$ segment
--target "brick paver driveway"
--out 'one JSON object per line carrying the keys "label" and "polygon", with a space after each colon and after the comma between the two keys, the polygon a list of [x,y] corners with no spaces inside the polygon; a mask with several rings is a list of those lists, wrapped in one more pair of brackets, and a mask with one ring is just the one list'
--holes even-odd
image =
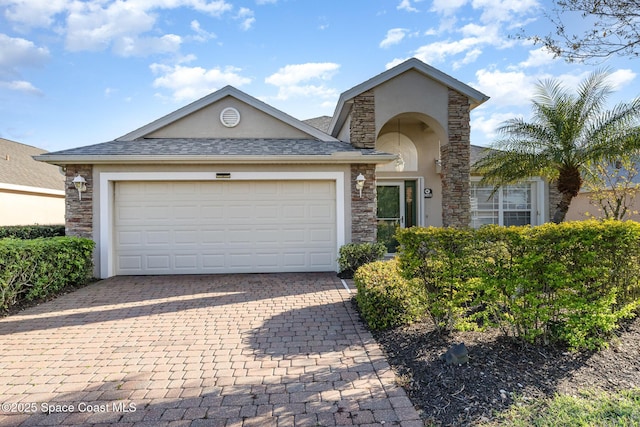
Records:
{"label": "brick paver driveway", "polygon": [[393,374],[376,343],[360,323],[350,303],[350,296],[334,274],[266,274],[254,275],[119,277],[105,280],[0,321],[0,426],[110,424],[140,426],[292,426],[379,425],[422,426],[420,419],[401,387],[395,386]]}

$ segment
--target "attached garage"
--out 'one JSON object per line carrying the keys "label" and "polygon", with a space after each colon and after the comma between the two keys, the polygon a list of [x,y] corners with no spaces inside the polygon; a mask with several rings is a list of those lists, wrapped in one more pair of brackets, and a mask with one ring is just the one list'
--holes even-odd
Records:
{"label": "attached garage", "polygon": [[289,181],[285,180],[231,181],[211,181],[130,181],[114,182],[114,266],[116,275],[229,273],[244,272],[294,272],[334,270],[337,252],[336,203],[336,181],[325,180]]}

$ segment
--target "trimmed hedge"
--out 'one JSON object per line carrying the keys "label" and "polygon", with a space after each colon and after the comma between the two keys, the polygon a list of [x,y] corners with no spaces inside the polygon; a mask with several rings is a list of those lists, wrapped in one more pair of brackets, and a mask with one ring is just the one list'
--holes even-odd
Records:
{"label": "trimmed hedge", "polygon": [[29,239],[56,237],[65,236],[65,225],[29,225],[27,226],[4,226],[0,227],[0,239],[6,238]]}
{"label": "trimmed hedge", "polygon": [[401,274],[408,280],[415,278],[427,292],[426,309],[441,331],[491,325],[500,327],[505,334],[512,335],[532,343],[544,344],[561,343],[573,349],[596,349],[607,345],[607,341],[623,319],[634,317],[640,305],[640,224],[633,222],[603,221],[582,221],[531,227],[508,227],[488,226],[478,230],[445,228],[415,228],[398,230],[397,238],[401,246],[399,257]]}
{"label": "trimmed hedge", "polygon": [[359,268],[355,273],[354,280],[357,290],[355,298],[361,315],[371,329],[375,330],[386,329],[415,321],[424,313],[424,293],[416,280],[407,280],[399,274],[397,258],[387,261],[379,261],[367,264]]}
{"label": "trimmed hedge", "polygon": [[92,255],[94,244],[93,240],[75,237],[55,237],[29,240],[11,239],[0,239],[0,309],[6,310],[12,306],[24,300],[28,301],[53,295],[68,285],[79,285],[85,283],[92,275]]}
{"label": "trimmed hedge", "polygon": [[342,278],[353,278],[355,271],[360,267],[368,263],[380,260],[383,258],[386,252],[386,246],[382,243],[350,243],[340,246],[338,262],[340,271],[339,276]]}

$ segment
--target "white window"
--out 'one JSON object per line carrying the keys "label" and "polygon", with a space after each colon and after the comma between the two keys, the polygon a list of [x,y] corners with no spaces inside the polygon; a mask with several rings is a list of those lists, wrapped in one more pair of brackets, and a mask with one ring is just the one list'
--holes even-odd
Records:
{"label": "white window", "polygon": [[477,228],[483,225],[494,224],[503,226],[524,225],[536,225],[536,209],[535,205],[536,197],[536,184],[531,182],[501,187],[494,193],[492,186],[482,186],[477,182],[471,182],[471,226]]}

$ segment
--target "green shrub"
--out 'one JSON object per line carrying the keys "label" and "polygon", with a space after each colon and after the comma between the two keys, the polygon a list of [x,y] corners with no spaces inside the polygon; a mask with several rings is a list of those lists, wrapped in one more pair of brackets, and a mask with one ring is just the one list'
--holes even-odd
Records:
{"label": "green shrub", "polygon": [[380,260],[383,258],[386,252],[386,246],[382,243],[349,243],[341,247],[339,251],[339,256],[338,260],[340,272],[340,276],[343,278],[352,278],[356,270],[360,267],[368,263]]}
{"label": "green shrub", "polygon": [[403,276],[408,280],[413,279],[417,280],[426,293],[426,310],[439,333],[446,333],[456,329],[466,329],[471,325],[466,314],[471,310],[477,265],[473,230],[468,229],[428,227],[430,228],[418,228],[402,229],[397,232],[396,236],[401,246],[399,259]]}
{"label": "green shrub", "polygon": [[573,349],[596,349],[606,345],[607,340],[623,319],[633,317],[640,306],[640,224],[632,222],[602,221],[582,221],[533,227],[504,227],[490,226],[479,229],[413,228],[398,231],[397,236],[400,243],[400,266],[406,279],[416,278],[427,293],[427,311],[441,331],[491,324],[500,327],[504,333],[513,335],[529,342],[541,344],[562,343]]}
{"label": "green shrub", "polygon": [[65,225],[29,225],[27,226],[4,226],[0,227],[0,239],[7,238],[30,239],[65,236]]}
{"label": "green shrub", "polygon": [[386,261],[380,261],[367,264],[357,270],[355,274],[354,281],[357,289],[356,300],[361,315],[371,329],[376,330],[381,330],[413,322],[421,316],[424,311],[424,294],[416,281],[407,280],[399,274],[397,259]]}
{"label": "green shrub", "polygon": [[83,284],[92,276],[92,253],[94,246],[94,242],[88,239],[73,237],[54,237],[30,240],[8,239],[0,239],[0,308],[5,310],[23,300],[32,300],[53,295],[66,286]]}

